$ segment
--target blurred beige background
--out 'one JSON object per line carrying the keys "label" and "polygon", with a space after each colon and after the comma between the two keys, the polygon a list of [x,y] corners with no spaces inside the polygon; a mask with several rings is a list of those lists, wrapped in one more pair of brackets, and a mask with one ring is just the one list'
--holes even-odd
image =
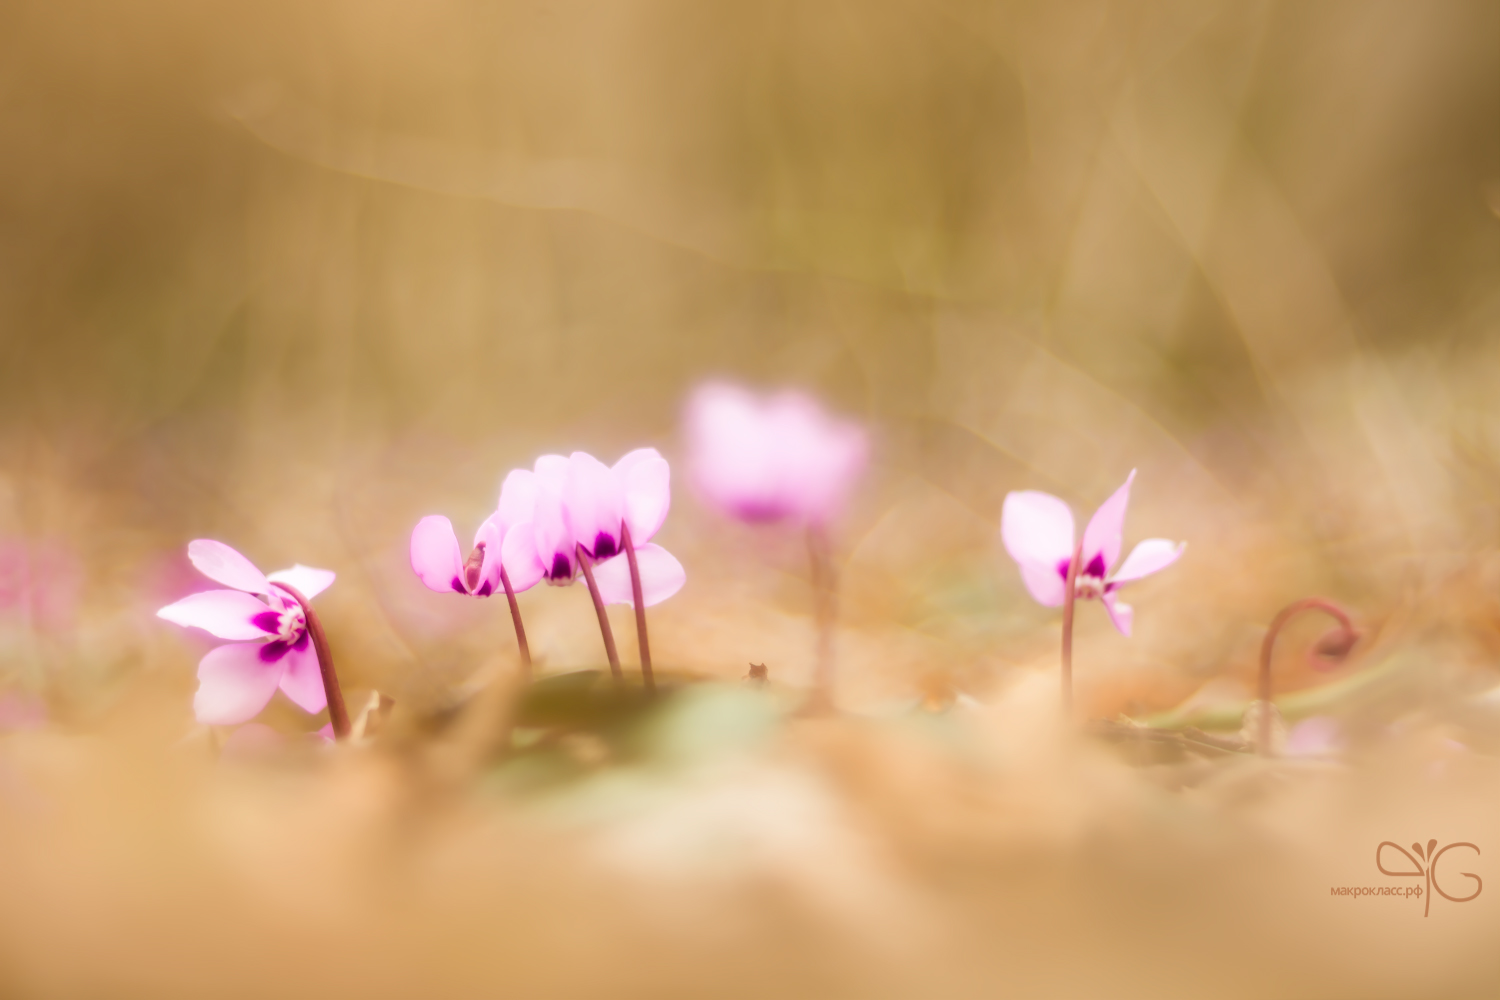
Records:
{"label": "blurred beige background", "polygon": [[[1500,706],[1500,6],[1488,0],[1219,2],[208,0],[0,1],[0,885],[0,994],[33,996],[993,997],[1495,997]],[[426,592],[407,568],[407,536],[420,515],[446,513],[466,538],[493,505],[503,473],[545,451],[587,450],[607,460],[648,443],[677,463],[673,514],[659,538],[688,568],[685,590],[650,613],[658,668],[734,679],[764,661],[775,687],[805,684],[814,650],[806,557],[795,534],[721,523],[686,489],[677,416],[686,391],[706,376],[803,386],[872,427],[876,458],[839,537],[841,718],[787,722],[739,685],[695,685],[642,737],[657,747],[623,762],[598,738],[559,742],[548,787],[543,753],[494,765],[462,742],[484,743],[484,695],[448,729],[411,727],[369,747],[231,747],[191,724],[194,664],[210,644],[153,616],[201,582],[183,559],[190,538],[221,538],[270,570],[299,560],[340,574],[319,604],[352,705],[377,686],[416,720],[513,667],[504,605]],[[1378,692],[1334,705],[1351,750],[1333,761],[1224,759],[1150,768],[1055,728],[1058,615],[1033,605],[994,536],[1006,490],[1045,488],[1087,512],[1139,468],[1126,536],[1187,539],[1183,561],[1131,590],[1137,634],[1121,639],[1095,604],[1080,610],[1076,671],[1080,715],[1141,717],[1195,698],[1242,703],[1265,622],[1288,600],[1318,592],[1347,603],[1374,639],[1338,674],[1315,675],[1300,656],[1320,623],[1302,622],[1283,639],[1278,691],[1384,673]],[[1329,887],[1379,884],[1370,847],[1427,838],[1479,844],[1487,893],[1468,904],[1328,895]],[[600,644],[583,588],[521,595],[537,659],[548,672],[599,665]],[[259,721],[302,734],[320,725],[278,697]],[[964,693],[977,699],[943,715],[899,709]],[[633,659],[632,621],[615,609],[620,648]]]}
{"label": "blurred beige background", "polygon": [[[145,669],[187,696],[199,648],[150,616],[194,581],[179,555],[189,538],[216,536],[270,568],[298,561],[337,569],[341,581],[322,603],[347,682],[422,703],[510,652],[503,608],[426,593],[405,568],[406,533],[421,514],[447,512],[464,537],[492,505],[502,473],[544,451],[589,450],[607,459],[646,443],[678,458],[676,419],[685,390],[707,374],[807,386],[874,428],[878,459],[845,529],[845,692],[857,704],[910,697],[936,669],[981,694],[1011,667],[1054,657],[1055,616],[1032,606],[992,536],[1006,489],[1048,488],[1086,512],[1139,466],[1127,541],[1158,534],[1190,541],[1186,561],[1136,590],[1138,636],[1122,641],[1088,608],[1079,661],[1081,698],[1100,713],[1172,705],[1209,677],[1247,669],[1257,624],[1288,599],[1321,588],[1376,618],[1481,562],[1497,543],[1496,330],[1500,301],[1500,9],[1488,2],[1125,3],[813,2],[9,2],[0,16],[0,533],[23,546],[26,573],[62,593],[55,615],[35,595],[1,610],[7,670],[82,719],[108,705]],[[679,467],[677,505],[662,539],[689,567],[688,589],[654,614],[659,661],[726,677],[766,660],[775,679],[802,684],[812,655],[805,572],[795,539],[720,524],[692,501]],[[592,664],[600,654],[583,593],[536,590],[522,600],[549,668]]]}

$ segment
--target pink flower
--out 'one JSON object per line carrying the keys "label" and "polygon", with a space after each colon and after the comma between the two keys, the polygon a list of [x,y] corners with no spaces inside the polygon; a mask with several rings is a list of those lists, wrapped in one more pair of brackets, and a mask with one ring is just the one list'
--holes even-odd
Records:
{"label": "pink flower", "polygon": [[651,542],[670,510],[670,470],[667,461],[653,448],[630,451],[611,468],[585,452],[574,452],[571,456],[545,455],[537,460],[534,471],[516,470],[507,478],[507,488],[515,478],[518,495],[532,498],[530,517],[512,526],[503,543],[503,562],[512,579],[544,580],[553,585],[570,585],[579,572],[577,553],[580,548],[595,562],[594,573],[604,603],[634,605],[627,560],[617,557],[624,552],[624,534],[627,526],[641,574],[644,605],[650,607],[674,595],[685,584],[685,569],[667,550]]}
{"label": "pink flower", "polygon": [[1287,756],[1302,757],[1335,757],[1340,755],[1344,748],[1344,741],[1339,724],[1335,719],[1327,716],[1313,716],[1296,723],[1287,735],[1283,751]]}
{"label": "pink flower", "polygon": [[268,704],[278,687],[301,708],[314,714],[326,708],[326,694],[316,653],[312,647],[304,614],[298,603],[275,588],[274,583],[289,584],[310,600],[334,582],[334,572],[298,565],[266,576],[238,551],[218,541],[198,539],[188,545],[189,560],[206,576],[233,589],[198,592],[157,611],[159,617],[183,626],[200,628],[221,639],[243,640],[212,649],[201,661],[198,669],[199,687],[193,702],[197,721],[220,726],[247,722]]}
{"label": "pink flower", "polygon": [[84,577],[82,566],[74,550],[64,542],[52,539],[32,540],[16,537],[0,538],[0,612],[11,608],[22,614],[32,626],[45,630],[64,631],[72,626]]}
{"label": "pink flower", "polygon": [[[1119,587],[1163,569],[1178,560],[1186,544],[1160,539],[1142,540],[1122,563],[1118,562],[1123,545],[1123,527],[1134,469],[1124,485],[1101,505],[1090,520],[1084,532],[1081,559],[1075,585],[1076,599],[1100,598],[1119,632],[1129,637],[1134,613],[1129,605],[1119,603],[1115,595]],[[1063,605],[1069,565],[1075,549],[1074,520],[1069,506],[1057,497],[1038,491],[1009,492],[1003,504],[1001,532],[1006,551],[1016,560],[1029,593],[1043,606],[1054,607]]]}
{"label": "pink flower", "polygon": [[730,516],[752,523],[794,520],[817,526],[826,525],[843,510],[852,486],[864,470],[868,455],[868,439],[859,424],[830,417],[810,395],[788,390],[764,399],[729,383],[710,383],[700,386],[689,399],[685,416],[690,448],[693,483],[704,499]]}
{"label": "pink flower", "polygon": [[46,725],[48,716],[46,704],[39,697],[17,692],[7,692],[0,695],[0,732],[41,729]]}
{"label": "pink flower", "polygon": [[450,520],[439,514],[422,518],[413,530],[410,545],[411,568],[429,589],[440,592],[453,592],[486,598],[501,589],[502,567],[514,592],[528,590],[542,578],[530,563],[523,562],[508,566],[503,563],[504,539],[518,522],[530,521],[535,504],[537,488],[535,475],[525,470],[511,471],[503,483],[497,510],[481,524],[475,536],[473,549],[465,560]]}

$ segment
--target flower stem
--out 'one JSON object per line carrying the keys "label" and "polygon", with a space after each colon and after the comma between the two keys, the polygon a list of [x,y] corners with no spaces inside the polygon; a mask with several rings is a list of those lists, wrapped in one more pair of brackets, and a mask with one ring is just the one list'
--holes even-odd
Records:
{"label": "flower stem", "polygon": [[1061,701],[1064,718],[1070,720],[1073,712],[1072,670],[1072,648],[1074,615],[1076,599],[1076,580],[1080,564],[1083,544],[1081,538],[1070,560],[1065,580],[1065,591],[1063,609],[1061,659]]}
{"label": "flower stem", "polygon": [[637,557],[628,525],[622,522],[621,536],[630,572],[643,684],[648,696],[655,693],[655,685],[647,628],[642,586]]}
{"label": "flower stem", "polygon": [[580,544],[575,551],[594,604],[612,676],[617,683],[623,679],[620,663],[611,627],[607,615],[606,609],[594,577],[591,558]]}
{"label": "flower stem", "polygon": [[1311,597],[1295,601],[1285,607],[1273,618],[1262,643],[1259,670],[1258,699],[1262,702],[1257,737],[1257,749],[1261,756],[1271,756],[1272,691],[1271,676],[1272,655],[1275,642],[1280,632],[1291,619],[1307,610],[1319,610],[1336,619],[1348,634],[1353,635],[1355,631],[1349,616],[1343,609],[1333,602],[1323,598]]}
{"label": "flower stem", "polygon": [[830,542],[825,528],[816,525],[808,529],[807,540],[815,598],[815,613],[817,640],[813,688],[805,709],[808,714],[824,714],[834,711],[835,666],[834,661],[834,630],[837,610],[836,599],[837,578],[832,559]]}
{"label": "flower stem", "polygon": [[325,691],[327,706],[334,735],[337,740],[346,740],[350,734],[351,725],[321,621],[306,598],[294,586],[281,582],[273,583],[293,598],[301,607],[317,658]]}
{"label": "flower stem", "polygon": [[521,663],[522,683],[530,683],[532,674],[532,664],[528,643],[517,600],[506,570],[502,565],[500,572],[500,579],[507,598],[516,636]]}

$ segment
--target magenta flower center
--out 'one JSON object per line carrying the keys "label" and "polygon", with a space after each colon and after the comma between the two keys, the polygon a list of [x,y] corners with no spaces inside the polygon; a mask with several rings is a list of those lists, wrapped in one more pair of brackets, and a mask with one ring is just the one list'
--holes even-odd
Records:
{"label": "magenta flower center", "polygon": [[259,655],[263,662],[271,663],[280,660],[288,650],[294,648],[300,651],[306,647],[308,640],[305,615],[300,606],[286,601],[281,609],[270,609],[255,616],[251,621],[258,627],[275,634],[275,638],[260,647]]}
{"label": "magenta flower center", "polygon": [[546,573],[546,577],[551,584],[563,584],[570,583],[573,578],[573,568],[566,554],[560,552],[554,554],[552,565]]}
{"label": "magenta flower center", "polygon": [[733,504],[733,515],[746,522],[756,524],[772,523],[789,516],[791,510],[786,503],[766,500],[747,500]]}
{"label": "magenta flower center", "polygon": [[[1080,570],[1075,580],[1075,599],[1098,599],[1115,588],[1114,584],[1106,582],[1107,567],[1102,552],[1095,554]],[[1066,558],[1058,562],[1057,571],[1060,577],[1066,580],[1071,560]]]}
{"label": "magenta flower center", "polygon": [[618,550],[616,539],[607,532],[599,531],[596,536],[591,554],[597,561],[602,561],[615,555]]}

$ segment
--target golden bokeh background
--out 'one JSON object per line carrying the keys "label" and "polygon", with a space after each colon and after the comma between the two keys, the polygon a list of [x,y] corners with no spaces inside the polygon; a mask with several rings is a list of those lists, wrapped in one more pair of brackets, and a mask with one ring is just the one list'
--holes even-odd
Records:
{"label": "golden bokeh background", "polygon": [[[875,460],[837,541],[842,571],[839,684],[846,707],[877,714],[922,698],[1038,707],[1029,686],[1055,684],[1057,616],[1032,605],[994,536],[1007,490],[1045,488],[1086,513],[1138,467],[1126,542],[1158,535],[1189,541],[1183,562],[1133,590],[1138,630],[1125,641],[1092,605],[1080,612],[1079,705],[1089,717],[1159,716],[1190,698],[1248,699],[1262,626],[1286,601],[1316,591],[1341,600],[1424,667],[1367,709],[1366,728],[1423,713],[1401,746],[1497,748],[1500,737],[1455,709],[1495,685],[1500,619],[1500,8],[1489,2],[1003,2],[871,0],[315,0],[311,2],[10,0],[0,8],[0,664],[15,703],[43,707],[47,732],[155,748],[115,776],[142,793],[123,805],[84,767],[56,841],[21,823],[5,834],[55,912],[32,937],[23,907],[4,915],[9,950],[35,949],[11,985],[43,995],[263,995],[270,988],[340,992],[311,944],[287,968],[321,970],[293,986],[231,947],[200,967],[112,952],[99,917],[96,978],[69,969],[58,934],[81,909],[121,915],[143,897],[111,881],[101,904],[83,873],[125,879],[132,847],[100,848],[100,824],[122,823],[148,844],[182,810],[292,810],[296,830],[349,822],[282,786],[173,785],[152,754],[191,732],[192,667],[207,645],[152,616],[197,581],[181,553],[190,538],[218,537],[269,569],[300,561],[340,573],[321,605],[347,690],[383,690],[419,716],[512,669],[510,624],[499,605],[427,593],[406,567],[407,535],[420,515],[448,513],[464,539],[493,506],[501,477],[543,452],[658,447],[674,462],[674,509],[660,540],[687,565],[688,587],[651,614],[658,662],[680,673],[738,680],[752,661],[794,690],[811,672],[812,599],[797,537],[722,523],[688,490],[678,420],[685,393],[706,376],[805,388],[871,427]],[[1311,967],[1301,995],[1405,996],[1419,982],[1378,963],[1349,972],[1365,943],[1405,935],[1370,902],[1320,958],[1267,931],[1261,901],[1237,909],[1234,853],[1212,825],[1166,898],[1213,915],[1207,925],[1158,910],[1165,943],[1129,927],[1135,870],[1081,918],[1067,908],[1152,849],[1137,825],[1112,846],[1103,804],[1134,795],[1123,776],[1078,775],[1047,756],[998,806],[1047,816],[991,854],[975,846],[988,805],[955,806],[926,771],[904,792],[866,789],[878,816],[934,810],[919,856],[960,828],[981,881],[946,924],[1044,943],[1016,954],[1067,956],[1067,927],[1172,994],[1297,995],[1299,981],[1239,968],[1216,920],[1273,969]],[[518,995],[999,995],[980,940],[952,940],[938,981],[879,972],[906,924],[862,936],[860,911],[923,913],[948,877],[941,866],[915,897],[820,870],[812,916],[775,900],[733,920],[704,902],[720,937],[669,973],[657,927],[608,948],[629,987],[525,962],[526,946],[567,966],[565,937],[629,925],[632,903],[565,876],[511,967]],[[536,589],[521,599],[544,670],[597,666],[599,643],[582,589]],[[1485,995],[1497,982],[1472,949],[1500,920],[1498,894],[1449,915],[1448,937],[1421,954],[1444,965],[1448,995]],[[399,924],[364,927],[340,881],[323,913],[287,883],[243,912],[310,906],[347,970]],[[538,835],[467,815],[445,827],[427,894],[489,858],[488,822],[512,848]],[[794,744],[843,775],[901,771],[867,733],[796,736]],[[1016,995],[1147,995],[1145,980],[1071,971],[1066,982],[1016,965]],[[425,799],[386,772],[336,773],[330,785],[403,816]],[[1433,792],[1403,763],[1394,782],[1431,813],[1496,796],[1493,767],[1456,791]],[[1245,847],[1265,884],[1323,887],[1274,839]],[[393,946],[363,995],[417,995],[432,984]],[[461,893],[443,917],[482,943],[492,901]],[[508,982],[449,955],[455,996]],[[541,873],[509,867],[474,884],[540,894]],[[199,888],[174,885],[153,918],[177,927]],[[786,851],[846,858],[844,841],[787,836]],[[47,745],[14,752],[51,775],[75,752]],[[908,941],[891,962],[931,970],[938,945]],[[316,727],[278,698],[266,721],[287,733]],[[1291,691],[1326,680],[1289,655],[1280,681]],[[571,871],[568,849],[550,845],[538,871]],[[1490,809],[1448,839],[1500,831]],[[1002,907],[1008,893],[1040,909],[1034,926]],[[764,951],[767,967],[730,947],[737,934]],[[203,992],[214,967],[245,977]],[[197,854],[180,872],[221,870]]]}

